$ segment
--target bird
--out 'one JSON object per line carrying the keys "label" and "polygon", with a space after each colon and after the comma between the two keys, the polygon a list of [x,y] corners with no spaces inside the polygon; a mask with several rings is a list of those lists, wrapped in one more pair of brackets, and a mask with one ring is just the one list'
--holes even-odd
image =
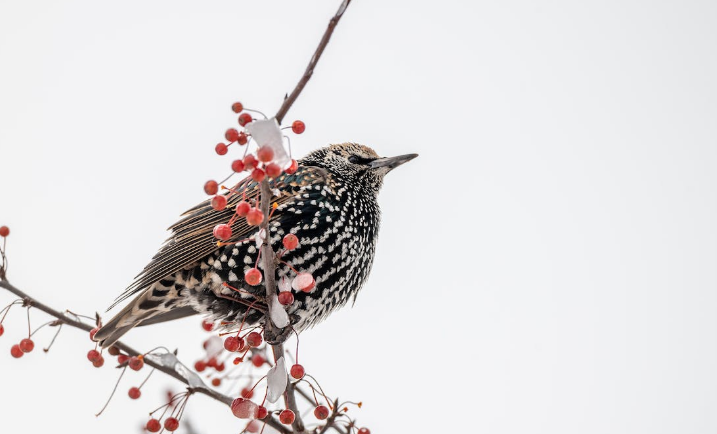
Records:
{"label": "bird", "polygon": [[[274,251],[281,254],[275,276],[277,283],[290,278],[299,272],[312,274],[316,286],[309,292],[295,291],[293,303],[286,308],[290,323],[286,329],[298,333],[319,323],[335,310],[353,301],[367,279],[373,264],[381,217],[377,197],[387,173],[418,156],[413,154],[382,158],[370,147],[354,143],[340,143],[316,149],[299,160],[296,173],[284,173],[269,181],[275,205],[268,222],[268,239]],[[110,310],[128,298],[134,297],[126,306],[96,332],[93,339],[108,348],[135,326],[144,326],[200,314],[227,327],[238,324],[264,326],[268,309],[265,297],[265,278],[256,286],[248,285],[244,278],[245,272],[255,266],[263,271],[256,240],[259,226],[250,226],[243,217],[232,221],[232,237],[224,243],[218,243],[212,232],[216,225],[230,221],[240,200],[256,201],[260,196],[260,184],[248,177],[226,192],[227,207],[220,211],[215,210],[208,200],[190,209],[170,228],[171,235],[144,269],[115,301]],[[298,246],[290,251],[282,250],[282,239],[287,233],[298,237]]]}

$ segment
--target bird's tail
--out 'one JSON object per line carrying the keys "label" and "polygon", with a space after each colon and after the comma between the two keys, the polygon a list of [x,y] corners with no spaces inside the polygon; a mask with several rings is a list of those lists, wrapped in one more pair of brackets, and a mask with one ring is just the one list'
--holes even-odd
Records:
{"label": "bird's tail", "polygon": [[180,306],[174,303],[170,309],[164,303],[168,300],[163,296],[158,297],[153,295],[152,287],[151,287],[135,298],[107,323],[98,330],[94,336],[94,340],[100,343],[103,348],[109,347],[122,337],[123,335],[136,326],[154,324],[184,317],[198,313],[197,311],[190,306]]}

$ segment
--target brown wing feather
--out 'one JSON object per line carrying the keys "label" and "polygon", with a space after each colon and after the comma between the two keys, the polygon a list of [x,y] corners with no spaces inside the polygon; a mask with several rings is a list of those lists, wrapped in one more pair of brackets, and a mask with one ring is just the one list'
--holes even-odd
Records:
{"label": "brown wing feather", "polygon": [[[242,194],[232,194],[225,209],[221,211],[214,210],[210,204],[210,200],[206,200],[182,214],[183,218],[168,228],[173,234],[160,249],[143,271],[136,276],[135,280],[111,306],[108,310],[157,281],[195,263],[218,249],[213,233],[213,228],[218,224],[229,222],[234,214],[236,204],[243,199]],[[295,175],[281,175],[271,182],[271,189],[278,189],[281,193],[279,197],[274,196],[273,201],[280,205],[293,199],[295,190],[308,184],[326,183],[328,175],[324,168],[301,166]],[[232,237],[229,241],[236,241],[246,238],[256,231],[257,227],[250,227],[243,218],[237,218],[232,225]],[[245,190],[245,196],[250,201],[259,198],[259,187],[257,183],[248,178],[239,182],[232,190],[237,191]],[[272,215],[272,220],[280,217],[282,211],[278,210]]]}

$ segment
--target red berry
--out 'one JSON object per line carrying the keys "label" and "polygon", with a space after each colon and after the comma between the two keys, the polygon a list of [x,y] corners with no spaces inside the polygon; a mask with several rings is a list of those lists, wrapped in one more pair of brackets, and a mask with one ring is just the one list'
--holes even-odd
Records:
{"label": "red berry", "polygon": [[256,367],[260,367],[264,364],[266,360],[264,358],[261,354],[254,354],[251,359],[252,364]]}
{"label": "red berry", "polygon": [[302,272],[295,277],[292,282],[292,288],[298,291],[309,292],[315,287],[315,281],[313,277],[310,273]]}
{"label": "red berry", "polygon": [[257,182],[260,182],[264,180],[266,174],[265,173],[263,169],[259,168],[255,168],[252,172],[251,175],[252,179]]}
{"label": "red berry", "polygon": [[216,365],[215,367],[216,371],[221,372],[225,369],[225,363],[223,362],[221,363]]}
{"label": "red berry", "polygon": [[272,147],[270,146],[264,145],[266,146],[261,146],[257,151],[257,157],[259,161],[264,162],[266,163],[271,161],[274,157],[274,151]]}
{"label": "red berry", "polygon": [[197,372],[202,372],[206,369],[207,365],[204,361],[196,361],[194,367]]}
{"label": "red berry", "polygon": [[226,130],[225,135],[226,140],[230,142],[234,142],[238,140],[239,136],[239,132],[235,129],[233,128],[229,128],[231,129]]}
{"label": "red berry", "polygon": [[320,405],[315,408],[314,413],[315,417],[320,420],[325,420],[329,415],[329,410],[326,406],[322,405]]}
{"label": "red berry", "polygon": [[87,358],[89,361],[94,363],[95,361],[100,359],[102,357],[100,353],[96,350],[89,350],[87,354]]}
{"label": "red berry", "polygon": [[132,399],[137,399],[141,396],[141,392],[139,388],[135,387],[131,387],[128,392],[128,396]]}
{"label": "red berry", "polygon": [[260,209],[256,208],[251,208],[249,212],[247,213],[246,217],[247,223],[251,226],[256,226],[260,225],[263,221],[264,215]]}
{"label": "red berry", "polygon": [[215,238],[225,241],[232,237],[232,230],[230,225],[226,224],[217,224],[213,230],[213,234]]}
{"label": "red berry", "polygon": [[138,371],[145,365],[142,357],[140,356],[132,356],[134,357],[130,357],[128,364],[131,370]]}
{"label": "red berry", "polygon": [[1,323],[0,325],[0,335],[1,337],[4,333],[4,327]]}
{"label": "red berry", "polygon": [[240,159],[233,161],[231,167],[234,172],[240,172],[244,171],[245,167],[243,161]]}
{"label": "red berry", "polygon": [[202,321],[202,327],[204,330],[209,332],[213,330],[214,326],[214,323],[211,321],[205,319],[205,320]]}
{"label": "red berry", "polygon": [[253,389],[251,389],[246,387],[242,389],[240,394],[243,398],[247,399],[251,399],[252,398],[254,394]]}
{"label": "red berry", "polygon": [[299,120],[297,120],[292,123],[292,131],[296,134],[300,134],[304,132],[305,130],[305,123]]}
{"label": "red berry", "polygon": [[224,155],[228,152],[228,148],[226,144],[222,143],[218,143],[215,147],[215,152],[219,155]]}
{"label": "red berry", "polygon": [[290,164],[288,168],[285,169],[285,172],[290,175],[294,174],[298,169],[298,163],[296,160],[292,159]]}
{"label": "red berry", "polygon": [[247,113],[242,113],[238,118],[238,122],[241,126],[245,126],[246,124],[250,123],[254,120],[253,119],[251,115]]}
{"label": "red berry", "polygon": [[90,331],[89,334],[90,340],[94,341],[94,337],[97,332],[99,329],[99,327],[96,327]]}
{"label": "red berry", "polygon": [[118,356],[120,353],[120,349],[113,345],[108,348],[108,353],[113,356]]}
{"label": "red berry", "polygon": [[283,291],[278,293],[278,300],[281,305],[287,306],[293,304],[294,300],[294,297],[291,291]]}
{"label": "red berry", "polygon": [[299,240],[297,236],[293,234],[286,234],[283,239],[283,243],[284,247],[288,250],[292,250],[296,248],[298,245]]}
{"label": "red berry", "polygon": [[298,364],[294,364],[290,370],[290,376],[296,379],[300,379],[304,377],[305,373],[304,367],[302,365]]}
{"label": "red berry", "polygon": [[268,410],[263,406],[259,406],[256,411],[255,416],[256,419],[264,419],[268,414]]}
{"label": "red berry", "polygon": [[31,352],[34,348],[34,343],[31,339],[27,338],[23,339],[22,339],[19,345],[19,346],[22,351],[22,352],[27,353]]}
{"label": "red berry", "polygon": [[279,416],[280,422],[283,424],[289,425],[293,423],[295,418],[295,415],[293,411],[289,409],[282,410]]}
{"label": "red berry", "polygon": [[211,207],[216,210],[219,211],[224,210],[227,204],[227,200],[226,196],[222,195],[217,195],[212,198],[211,203]]}
{"label": "red berry", "polygon": [[241,217],[246,217],[251,208],[250,204],[246,201],[241,200],[237,205],[236,208],[236,214]]}
{"label": "red berry", "polygon": [[213,378],[211,382],[213,386],[217,387],[221,385],[221,379],[219,378]]}
{"label": "red berry", "polygon": [[255,158],[253,154],[249,154],[244,157],[243,161],[245,168],[245,170],[250,171],[257,167],[258,162],[256,158]]}
{"label": "red berry", "polygon": [[260,334],[256,332],[252,332],[247,335],[246,340],[247,344],[251,347],[255,348],[260,346],[262,342],[262,338]]}
{"label": "red berry", "polygon": [[240,350],[243,346],[243,341],[241,338],[234,336],[230,336],[225,339],[224,343],[224,347],[227,351],[231,352],[235,352]]}
{"label": "red berry", "polygon": [[244,145],[248,142],[248,138],[246,134],[244,132],[240,132],[237,141],[239,145]]}
{"label": "red berry", "polygon": [[4,226],[0,227],[0,237],[6,237],[8,236],[10,232],[8,227],[7,226]]}
{"label": "red berry", "polygon": [[154,433],[159,432],[161,429],[161,424],[159,420],[151,418],[147,423],[146,426],[147,431]]}
{"label": "red berry", "polygon": [[129,360],[129,356],[124,354],[120,354],[118,357],[117,361],[120,366]]}
{"label": "red berry", "polygon": [[359,429],[358,434],[370,434],[370,430],[367,428],[364,427]]}
{"label": "red berry", "polygon": [[262,280],[262,275],[260,271],[256,268],[251,268],[246,272],[244,277],[246,282],[247,283],[253,286],[255,286],[259,284]]}
{"label": "red berry", "polygon": [[275,178],[281,175],[282,171],[281,167],[278,164],[274,163],[270,163],[265,167],[265,171],[268,176],[272,178]]}
{"label": "red berry", "polygon": [[168,430],[169,431],[175,431],[179,426],[179,422],[176,418],[172,417],[170,417],[165,420],[164,424],[164,428]]}
{"label": "red berry", "polygon": [[21,350],[19,345],[17,344],[16,344],[11,347],[11,353],[12,357],[17,358],[19,358],[23,356],[24,354],[25,353]]}
{"label": "red berry", "polygon": [[234,113],[239,113],[243,111],[243,104],[240,102],[236,102],[232,104],[232,111],[236,112]]}
{"label": "red berry", "polygon": [[204,185],[204,190],[206,194],[211,195],[215,195],[218,191],[218,184],[217,182],[213,180],[208,180]]}
{"label": "red berry", "polygon": [[104,359],[101,355],[100,358],[92,362],[93,366],[97,368],[99,368],[103,366],[104,362]]}

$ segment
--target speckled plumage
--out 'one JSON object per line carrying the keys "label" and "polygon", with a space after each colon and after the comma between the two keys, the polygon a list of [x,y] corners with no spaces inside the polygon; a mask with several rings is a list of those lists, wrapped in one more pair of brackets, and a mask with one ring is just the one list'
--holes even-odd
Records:
{"label": "speckled plumage", "polygon": [[[294,175],[282,175],[270,183],[278,206],[269,222],[270,240],[275,251],[281,250],[283,236],[291,232],[299,238],[299,248],[285,253],[281,259],[299,271],[313,273],[317,286],[309,293],[294,291],[295,301],[287,310],[293,328],[298,332],[314,325],[356,296],[368,277],[373,261],[380,221],[380,213],[377,196],[385,174],[395,167],[413,158],[415,154],[391,158],[381,158],[371,149],[365,146],[349,143],[318,149],[299,161],[299,168]],[[232,194],[226,210],[214,211],[207,201],[188,211],[181,220],[171,227],[172,235],[136,280],[115,303],[137,294],[136,298],[101,329],[94,337],[105,346],[110,345],[132,327],[160,322],[198,313],[207,315],[214,320],[228,322],[241,322],[245,315],[248,324],[262,323],[266,304],[249,294],[257,294],[261,299],[265,293],[264,285],[250,286],[244,282],[244,273],[257,262],[258,249],[253,239],[259,227],[249,227],[242,217],[232,224],[233,235],[229,241],[238,243],[218,247],[211,231],[216,224],[228,222],[240,197]],[[259,197],[259,188],[255,182],[247,179],[238,184],[236,190],[244,189],[249,200]],[[286,263],[277,265],[276,281],[296,275]],[[247,292],[242,294],[224,286],[223,282]]]}

